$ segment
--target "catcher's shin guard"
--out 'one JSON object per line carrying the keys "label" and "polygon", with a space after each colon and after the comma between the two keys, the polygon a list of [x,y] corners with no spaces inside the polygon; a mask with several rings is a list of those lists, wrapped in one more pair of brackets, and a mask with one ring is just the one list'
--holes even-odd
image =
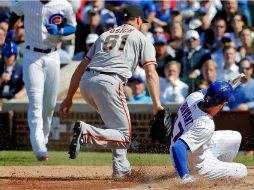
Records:
{"label": "catcher's shin guard", "polygon": [[69,158],[71,159],[75,159],[79,153],[81,144],[83,140],[82,137],[82,131],[81,122],[79,121],[77,121],[74,126],[73,131],[74,132],[72,140],[69,146]]}

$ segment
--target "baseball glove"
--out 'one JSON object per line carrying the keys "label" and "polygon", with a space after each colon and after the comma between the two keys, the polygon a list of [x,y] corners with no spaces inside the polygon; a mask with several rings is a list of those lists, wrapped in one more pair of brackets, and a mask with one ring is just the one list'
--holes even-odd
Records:
{"label": "baseball glove", "polygon": [[157,140],[162,143],[163,143],[170,140],[170,136],[173,129],[172,124],[171,114],[167,108],[156,113],[150,122],[150,137],[155,140]]}

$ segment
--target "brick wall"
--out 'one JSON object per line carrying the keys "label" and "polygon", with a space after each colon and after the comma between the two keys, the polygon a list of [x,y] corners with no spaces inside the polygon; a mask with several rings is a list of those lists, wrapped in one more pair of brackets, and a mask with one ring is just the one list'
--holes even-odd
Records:
{"label": "brick wall", "polygon": [[[60,104],[57,105],[56,110],[52,124],[52,127],[48,145],[49,150],[63,150],[67,151],[70,140],[73,125],[76,120],[82,120],[88,123],[100,127],[104,125],[99,115],[90,108],[90,107],[83,103],[75,103],[68,117],[60,118],[57,111]],[[152,141],[149,137],[149,130],[148,125],[153,115],[151,105],[144,105],[129,105],[129,107],[132,125],[132,131],[133,137],[130,151],[141,152],[167,152],[169,144],[162,145],[157,142]],[[254,139],[254,129],[253,125],[254,119],[254,115],[247,112],[222,112],[215,118],[216,130],[225,130],[230,129],[239,131],[243,136],[242,149],[249,149],[253,147]],[[19,108],[14,111],[13,122],[14,149],[23,150],[31,150],[31,147],[29,139],[29,129],[27,123],[27,105],[20,106],[13,106]],[[176,112],[178,105],[165,105],[170,108],[172,112]]]}

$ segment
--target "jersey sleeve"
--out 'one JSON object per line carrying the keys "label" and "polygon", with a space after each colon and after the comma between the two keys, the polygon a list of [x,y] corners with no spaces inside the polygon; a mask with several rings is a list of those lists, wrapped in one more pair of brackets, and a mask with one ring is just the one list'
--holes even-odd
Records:
{"label": "jersey sleeve", "polygon": [[13,12],[17,15],[20,16],[24,15],[22,4],[20,1],[14,1],[16,2],[12,2],[10,11]]}
{"label": "jersey sleeve", "polygon": [[95,47],[96,41],[89,50],[85,57],[87,59],[88,59],[90,62],[95,53]]}
{"label": "jersey sleeve", "polygon": [[145,43],[142,43],[141,55],[140,59],[142,66],[142,67],[146,66],[150,64],[155,64],[157,67],[156,59],[155,55],[156,55],[155,49],[153,45],[149,40],[148,38],[144,38],[146,39],[142,41]]}
{"label": "jersey sleeve", "polygon": [[75,14],[74,14],[72,6],[68,3],[66,6],[65,13],[66,18],[67,22],[66,24],[69,25],[76,27],[77,23],[76,22]]}

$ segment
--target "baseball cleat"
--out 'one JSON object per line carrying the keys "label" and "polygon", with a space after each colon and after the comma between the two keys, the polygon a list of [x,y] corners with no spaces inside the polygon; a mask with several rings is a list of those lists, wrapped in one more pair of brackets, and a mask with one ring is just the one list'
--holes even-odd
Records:
{"label": "baseball cleat", "polygon": [[46,153],[44,154],[38,155],[36,156],[38,161],[47,161],[48,159],[48,154]]}
{"label": "baseball cleat", "polygon": [[73,130],[74,134],[73,132],[73,137],[71,142],[69,146],[69,152],[68,152],[70,160],[71,159],[75,159],[77,156],[80,150],[80,146],[83,140],[82,137],[82,131],[81,122],[79,121],[77,121],[74,126]]}

